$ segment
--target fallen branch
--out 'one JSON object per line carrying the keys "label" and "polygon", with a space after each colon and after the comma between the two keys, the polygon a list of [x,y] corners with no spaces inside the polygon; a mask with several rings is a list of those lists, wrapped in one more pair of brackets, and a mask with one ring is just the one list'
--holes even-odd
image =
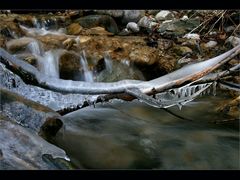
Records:
{"label": "fallen branch", "polygon": [[180,86],[188,82],[192,82],[206,75],[228,61],[235,56],[240,53],[240,44],[234,48],[223,54],[214,58],[201,62],[194,64],[186,66],[178,70],[153,80],[149,81],[125,80],[111,83],[95,82],[92,83],[79,81],[65,80],[55,78],[47,76],[39,72],[36,68],[29,64],[8,53],[4,49],[0,49],[0,58],[2,63],[6,65],[13,70],[29,83],[34,84],[47,89],[58,92],[67,93],[94,94],[102,94],[125,93],[127,89],[137,89],[146,94],[154,94],[169,89],[173,87]]}

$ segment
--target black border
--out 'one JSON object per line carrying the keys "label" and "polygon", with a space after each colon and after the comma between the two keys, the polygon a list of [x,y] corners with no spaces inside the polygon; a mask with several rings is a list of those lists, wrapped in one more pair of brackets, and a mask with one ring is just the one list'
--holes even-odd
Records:
{"label": "black border", "polygon": [[23,171],[17,170],[10,170],[6,171],[0,171],[0,177],[4,178],[4,179],[8,178],[10,179],[15,176],[15,178],[20,179],[24,179],[30,176],[31,180],[35,178],[46,179],[63,179],[67,178],[69,180],[73,178],[85,178],[83,177],[92,178],[102,178],[102,177],[111,179],[116,178],[122,179],[123,178],[131,178],[135,179],[139,177],[140,178],[147,180],[154,178],[165,178],[172,179],[170,178],[179,179],[194,178],[198,178],[203,180],[203,178],[216,179],[222,178],[233,179],[239,179],[240,175],[240,171],[238,170],[221,171],[217,170],[213,171],[204,170],[192,171],[179,171],[181,170],[176,171],[168,170],[170,171],[156,170],[104,170],[106,171],[100,170],[73,170],[69,171],[59,170],[46,171],[32,170]]}
{"label": "black border", "polygon": [[214,0],[2,0],[0,3],[0,9],[26,10],[53,10],[76,9],[239,9],[240,11],[240,6],[237,0],[218,0],[220,1]]}
{"label": "black border", "polygon": [[[135,0],[64,0],[4,0],[0,2],[0,9],[4,10],[9,9],[15,11],[61,11],[67,9],[239,9],[240,11],[240,6],[237,0],[226,0],[228,1],[220,0],[219,1],[213,0],[141,0],[143,1]],[[126,177],[135,178],[138,176],[143,179],[160,178],[175,178],[179,179],[189,177],[200,178],[198,179],[209,178],[213,179],[220,178],[226,176],[226,178],[231,179],[237,179],[240,175],[239,170],[221,171],[174,171],[170,170],[166,171],[158,170],[92,170],[54,171],[15,171],[17,170],[6,171],[0,170],[0,177],[9,178],[16,177],[14,178],[22,179],[28,177],[32,179],[37,178],[49,178],[53,179],[62,178],[80,178],[84,177],[90,178],[95,177],[99,178],[103,176],[106,177],[112,178],[116,177],[121,178]]]}

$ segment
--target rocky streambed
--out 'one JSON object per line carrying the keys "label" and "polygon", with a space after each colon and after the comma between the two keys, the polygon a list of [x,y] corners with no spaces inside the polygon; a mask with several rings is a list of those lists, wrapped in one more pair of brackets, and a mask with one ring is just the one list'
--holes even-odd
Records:
{"label": "rocky streambed", "polygon": [[[204,102],[209,102],[213,111],[205,119],[203,125],[196,117],[203,116],[207,110],[199,103],[182,111],[173,109],[175,113],[191,117],[195,124],[201,124],[201,128],[196,125],[185,123],[185,127],[180,126],[180,117],[172,118],[170,114],[158,109],[143,106],[139,102],[131,104],[125,103],[120,104],[114,102],[107,105],[89,107],[65,116],[61,116],[56,111],[66,105],[70,106],[75,103],[80,104],[87,100],[94,101],[97,97],[79,94],[71,95],[52,92],[33,85],[28,85],[27,81],[23,80],[0,63],[0,99],[1,105],[0,136],[1,140],[0,151],[0,169],[62,169],[85,168],[140,168],[173,169],[239,169],[239,148],[238,144],[239,140],[239,87],[232,89],[220,84],[217,89],[217,99],[206,99],[212,95],[205,96]],[[0,47],[17,57],[36,67],[40,72],[57,78],[93,82],[112,82],[126,79],[145,80],[150,80],[171,72],[183,66],[219,55],[239,43],[239,11],[192,11],[140,10],[70,10],[60,12],[32,13],[4,12],[0,13]],[[234,74],[223,80],[231,83],[240,84],[238,74]],[[224,70],[239,63],[239,57],[235,57],[221,69]],[[229,161],[223,165],[224,157],[228,157]],[[220,127],[213,125],[217,122],[224,125]],[[206,156],[211,156],[212,162],[206,160]],[[199,152],[199,146],[207,147]],[[196,112],[201,112],[196,116],[191,116]],[[179,149],[178,153],[174,152],[175,147]],[[182,130],[187,127],[191,130]],[[75,143],[79,146],[73,148]],[[208,148],[206,154],[202,153]],[[222,21],[217,20],[222,17]],[[103,143],[106,147],[102,148]]]}

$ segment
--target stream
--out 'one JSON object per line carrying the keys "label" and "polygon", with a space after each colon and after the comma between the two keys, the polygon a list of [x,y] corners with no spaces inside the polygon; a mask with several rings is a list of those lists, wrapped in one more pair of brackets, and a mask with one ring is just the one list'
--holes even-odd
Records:
{"label": "stream", "polygon": [[[175,89],[178,94],[173,91],[176,96],[182,93],[188,97],[195,93],[195,89],[202,89],[204,94],[190,99],[186,104],[176,103],[171,107],[164,109],[157,108],[137,100],[130,101],[114,100],[107,102],[95,104],[98,95],[76,94],[56,92],[29,84],[12,72],[0,62],[0,85],[2,95],[0,121],[0,169],[149,169],[172,170],[191,170],[240,169],[239,120],[225,112],[218,112],[218,107],[233,98],[230,92],[223,91],[216,84],[183,89]],[[173,40],[177,33],[187,33],[201,22],[197,19],[189,19],[188,24],[181,19],[167,22],[153,21],[145,16],[139,18],[140,33],[128,29],[131,24],[121,31],[129,34],[115,34],[118,30],[117,25],[113,19],[105,15],[92,15],[85,11],[86,17],[61,15],[33,15],[29,17],[24,15],[0,15],[1,25],[0,47],[5,49],[11,54],[27,62],[49,77],[67,80],[93,82],[116,82],[122,80],[135,80],[148,81],[174,71],[185,65],[204,60],[226,51],[226,47],[218,43],[217,48],[205,47],[206,42],[200,44],[203,52],[196,50],[195,45],[200,46],[192,39],[177,39]],[[39,132],[43,123],[49,117],[60,115],[56,113],[67,107],[74,108],[83,108],[67,114],[60,118],[63,125],[54,137],[40,137]],[[162,37],[146,35],[149,30],[148,24],[161,25],[159,31]],[[240,63],[237,58],[232,60],[232,65]],[[91,106],[83,107],[84,102],[88,102]],[[96,21],[96,25],[90,26],[84,26]],[[161,33],[161,31],[170,33],[169,37]],[[170,93],[158,97],[162,100]],[[234,111],[236,115],[240,115],[239,111]],[[210,88],[218,90],[211,92]],[[239,109],[239,103],[235,106]],[[176,34],[171,35],[175,30]],[[107,22],[102,24],[103,20]]]}
{"label": "stream", "polygon": [[227,124],[221,123],[217,124],[213,123],[226,119],[222,114],[219,114],[214,111],[216,104],[225,99],[224,95],[216,96],[205,96],[198,98],[194,101],[189,103],[180,110],[176,106],[168,109],[173,112],[193,121],[184,120],[170,114],[162,109],[151,107],[137,101],[129,102],[121,102],[116,100],[112,102],[82,109],[64,116],[63,120],[65,125],[59,132],[54,140],[54,144],[64,149],[77,168],[104,169],[134,169],[138,168],[142,169],[239,169],[239,125],[237,120]]}

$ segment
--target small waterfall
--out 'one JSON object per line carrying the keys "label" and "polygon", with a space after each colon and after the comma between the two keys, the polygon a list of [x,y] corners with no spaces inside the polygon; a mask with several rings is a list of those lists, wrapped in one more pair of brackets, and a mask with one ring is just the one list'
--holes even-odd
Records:
{"label": "small waterfall", "polygon": [[80,63],[83,69],[83,73],[84,79],[86,82],[94,82],[93,74],[92,71],[90,71],[88,67],[88,63],[85,55],[85,51],[83,51],[81,56],[80,57]]}
{"label": "small waterfall", "polygon": [[47,75],[52,77],[59,78],[59,53],[56,51],[52,52],[54,51],[49,51],[45,52],[43,56],[38,59],[38,63],[40,72],[41,72]]}
{"label": "small waterfall", "polygon": [[42,50],[42,45],[36,40],[35,40],[28,44],[27,48],[31,53],[37,57],[38,61],[38,65],[39,71],[47,75],[52,77],[59,78],[59,64],[58,66],[59,53],[56,51],[50,51],[44,52],[43,48]]}
{"label": "small waterfall", "polygon": [[108,72],[112,73],[113,67],[112,61],[108,52],[106,52],[104,58],[105,68]]}
{"label": "small waterfall", "polygon": [[[66,30],[65,28],[61,28],[57,30],[47,30],[44,25],[37,25],[38,28],[29,28],[22,25],[19,25],[21,29],[25,32],[27,36],[36,36],[38,35],[43,36],[48,34],[59,35],[67,35],[65,34]],[[40,28],[38,27],[41,26]]]}
{"label": "small waterfall", "polygon": [[27,49],[34,55],[40,56],[44,53],[42,53],[43,51],[41,45],[38,41],[35,40],[33,41],[32,42],[28,44]]}

